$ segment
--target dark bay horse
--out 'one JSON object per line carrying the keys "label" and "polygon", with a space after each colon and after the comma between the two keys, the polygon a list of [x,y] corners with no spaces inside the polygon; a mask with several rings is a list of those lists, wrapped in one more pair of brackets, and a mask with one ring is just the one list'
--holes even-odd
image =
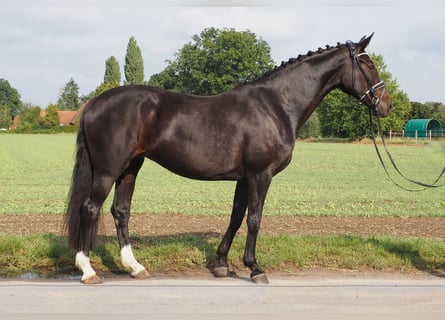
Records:
{"label": "dark bay horse", "polygon": [[267,283],[268,279],[256,259],[256,243],[261,221],[263,206],[272,177],[285,168],[290,163],[295,141],[295,133],[306,121],[325,95],[337,87],[360,100],[380,116],[388,115],[391,105],[391,99],[372,62],[365,50],[372,36],[363,38],[357,43],[348,42],[316,51],[289,61],[255,81],[240,85],[234,89],[215,96],[195,96],[171,92],[147,86],[125,86],[110,90],[89,102],[83,113],[77,138],[77,151],[66,217],[70,247],[77,250],[76,265],[83,273],[81,281],[89,284],[102,282],[91,266],[88,256],[95,243],[99,215],[104,201],[115,184],[115,192],[111,210],[116,226],[123,264],[135,278],[145,278],[149,275],[145,268],[136,261],[131,248],[128,229],[131,202],[136,177],[145,157],[182,176],[194,179],[209,180],[236,180],[236,187],[229,226],[218,248],[214,272],[215,276],[226,276],[228,272],[227,256],[234,237],[248,211],[247,221],[248,231],[243,260],[245,265],[251,270],[251,278],[254,282]]}

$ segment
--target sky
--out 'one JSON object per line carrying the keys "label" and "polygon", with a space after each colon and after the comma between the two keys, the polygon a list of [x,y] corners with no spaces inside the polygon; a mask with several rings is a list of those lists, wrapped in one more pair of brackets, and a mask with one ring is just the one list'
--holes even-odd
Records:
{"label": "sky", "polygon": [[165,60],[174,58],[174,54],[196,34],[208,27],[225,28],[234,28],[239,31],[249,30],[269,43],[273,60],[278,64],[307,51],[349,40],[357,41],[363,36],[375,33],[367,51],[382,55],[388,70],[398,82],[400,89],[407,93],[411,101],[425,102],[432,101],[445,103],[445,2],[441,0],[406,1],[392,0],[357,1],[347,0],[305,0],[301,1],[281,0],[159,0],[155,1],[131,0],[124,1],[112,0],[49,0],[45,1],[31,0],[0,1],[0,78],[6,79],[20,94],[23,102],[28,102],[46,108],[49,103],[55,103],[64,85],[72,78],[79,86],[81,95],[91,93],[103,80],[106,59],[113,55],[118,59],[123,77],[124,58],[129,37],[134,36],[141,49],[144,61],[146,81],[153,74],[162,71],[166,66]]}

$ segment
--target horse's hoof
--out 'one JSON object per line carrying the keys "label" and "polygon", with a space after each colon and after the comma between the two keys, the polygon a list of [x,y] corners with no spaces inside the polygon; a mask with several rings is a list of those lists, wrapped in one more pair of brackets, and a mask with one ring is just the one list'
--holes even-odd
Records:
{"label": "horse's hoof", "polygon": [[253,282],[257,284],[269,284],[269,281],[265,273],[261,273],[253,276],[251,276],[252,283]]}
{"label": "horse's hoof", "polygon": [[215,277],[228,277],[229,275],[229,271],[228,267],[222,266],[218,267],[216,267],[213,269],[213,273]]}
{"label": "horse's hoof", "polygon": [[81,282],[88,285],[99,284],[103,283],[102,279],[96,275],[94,275],[86,279],[81,280]]}
{"label": "horse's hoof", "polygon": [[149,272],[145,269],[143,269],[143,270],[133,275],[132,273],[132,277],[135,279],[141,280],[145,279],[150,278],[150,276]]}

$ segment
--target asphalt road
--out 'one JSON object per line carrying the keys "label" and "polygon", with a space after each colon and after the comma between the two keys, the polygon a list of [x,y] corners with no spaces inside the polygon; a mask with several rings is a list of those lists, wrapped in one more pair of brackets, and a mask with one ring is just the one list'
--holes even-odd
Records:
{"label": "asphalt road", "polygon": [[76,279],[60,281],[50,280],[0,280],[0,319],[8,319],[7,315],[34,314],[161,314],[165,315],[186,314],[194,314],[196,320],[201,314],[231,313],[232,319],[241,314],[292,314],[294,319],[296,314],[310,318],[336,319],[335,315],[353,315],[355,319],[373,318],[404,319],[445,319],[445,278],[423,275],[411,276],[389,275],[337,274],[327,274],[269,275],[270,285],[256,285],[243,278],[215,279],[211,277],[184,277],[172,279],[161,277],[140,281],[122,277],[105,278],[104,284],[91,286],[83,285]]}

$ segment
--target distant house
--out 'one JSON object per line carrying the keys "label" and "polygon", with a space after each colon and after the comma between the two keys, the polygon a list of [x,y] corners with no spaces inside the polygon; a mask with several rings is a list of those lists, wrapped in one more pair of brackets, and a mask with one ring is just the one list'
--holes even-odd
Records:
{"label": "distant house", "polygon": [[[74,125],[75,121],[76,121],[78,116],[79,116],[79,110],[75,110],[77,111],[57,111],[59,118],[60,125]],[[44,110],[42,113],[41,111],[41,117],[43,117],[47,114],[46,113]],[[43,112],[44,114],[43,116],[42,114]]]}
{"label": "distant house", "polygon": [[[75,125],[74,124],[80,115],[80,110],[77,110],[73,111],[57,111],[59,117],[59,121],[61,126],[71,125]],[[16,129],[20,122],[20,115],[16,115],[14,118],[13,123],[9,128],[10,130],[15,129]],[[46,115],[46,111],[41,111],[40,113],[40,117],[44,118]]]}

